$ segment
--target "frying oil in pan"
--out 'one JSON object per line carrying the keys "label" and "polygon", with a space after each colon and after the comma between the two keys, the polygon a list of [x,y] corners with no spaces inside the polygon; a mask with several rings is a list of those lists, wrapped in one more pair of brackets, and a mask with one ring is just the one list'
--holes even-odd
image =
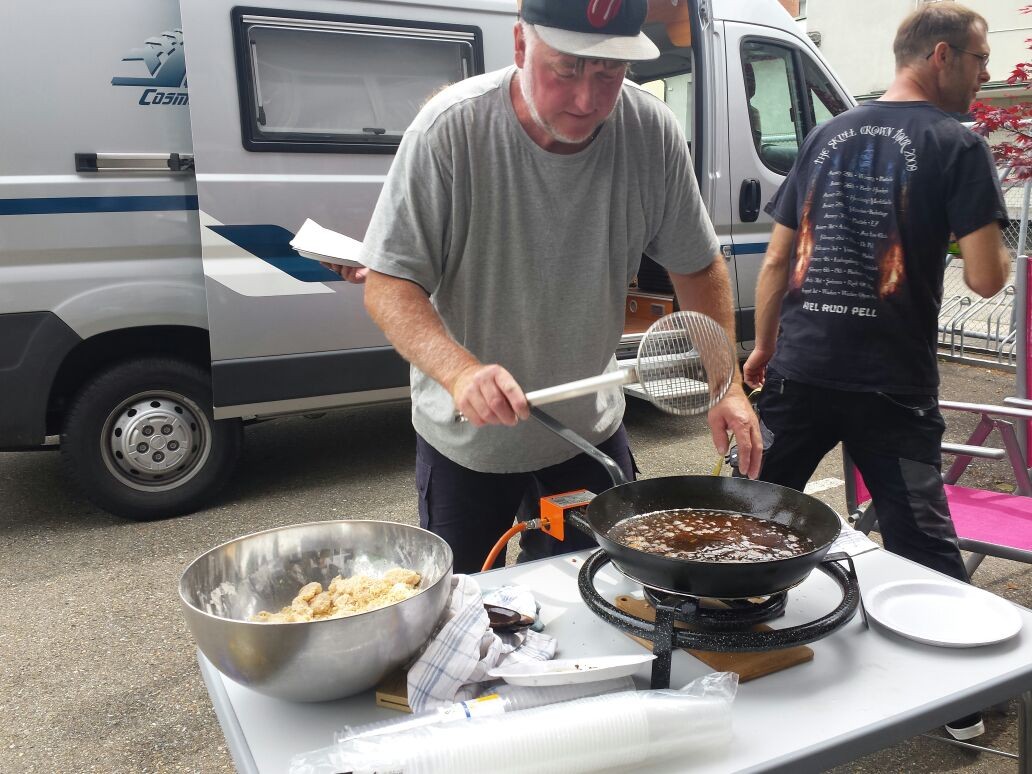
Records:
{"label": "frying oil in pan", "polygon": [[637,515],[617,523],[608,533],[608,537],[631,548],[676,559],[701,561],[738,562],[764,561],[788,558],[812,551],[816,546],[811,540],[778,523],[747,515],[723,511],[696,509],[669,509]]}

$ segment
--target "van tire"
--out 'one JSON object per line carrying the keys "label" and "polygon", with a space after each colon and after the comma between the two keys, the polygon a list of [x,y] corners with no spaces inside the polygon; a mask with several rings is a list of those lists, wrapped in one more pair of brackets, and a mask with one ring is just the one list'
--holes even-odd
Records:
{"label": "van tire", "polygon": [[152,520],[185,514],[196,510],[226,482],[236,463],[242,444],[242,425],[239,419],[213,420],[211,380],[208,372],[185,360],[163,357],[151,357],[124,361],[105,370],[86,383],[73,398],[61,433],[61,454],[74,479],[90,500],[112,514],[134,520]]}

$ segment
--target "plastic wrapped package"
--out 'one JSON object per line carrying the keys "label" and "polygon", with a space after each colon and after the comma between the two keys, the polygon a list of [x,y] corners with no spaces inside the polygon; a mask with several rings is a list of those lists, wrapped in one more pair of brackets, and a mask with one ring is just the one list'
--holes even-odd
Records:
{"label": "plastic wrapped package", "polygon": [[628,676],[611,680],[556,686],[525,687],[506,684],[496,686],[478,698],[456,703],[437,710],[356,726],[347,726],[335,734],[335,742],[344,742],[350,739],[405,731],[414,728],[479,718],[603,694],[635,690],[633,678]]}
{"label": "plastic wrapped package", "polygon": [[645,764],[677,757],[689,764],[694,755],[726,746],[732,737],[731,704],[738,685],[735,673],[712,673],[678,690],[625,691],[541,706],[463,722],[421,726],[402,732],[358,737],[312,752],[293,757],[290,774],[380,773],[429,774],[474,774],[497,769],[502,761],[506,772],[584,772],[610,768],[627,770]]}

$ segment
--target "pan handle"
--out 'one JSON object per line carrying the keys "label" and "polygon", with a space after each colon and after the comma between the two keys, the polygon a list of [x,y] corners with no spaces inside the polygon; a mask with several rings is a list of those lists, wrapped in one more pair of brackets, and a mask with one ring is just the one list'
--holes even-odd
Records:
{"label": "pan handle", "polygon": [[536,406],[540,406],[598,392],[609,387],[629,384],[638,381],[636,369],[632,368],[620,369],[597,376],[587,378],[529,392],[525,396],[529,404]]}
{"label": "pan handle", "polygon": [[597,461],[605,468],[615,486],[628,483],[629,480],[617,463],[610,457],[599,450],[585,439],[561,423],[549,414],[534,406],[530,406],[531,416],[547,428]]}
{"label": "pan handle", "polygon": [[[634,383],[638,380],[637,371],[633,366],[595,376],[529,392],[525,394],[529,406],[539,406],[567,400],[573,398],[596,393],[608,388]],[[466,423],[467,419],[461,412],[455,411],[453,417],[453,421]]]}
{"label": "pan handle", "polygon": [[582,509],[570,509],[563,514],[566,521],[574,526],[589,537],[597,540],[597,534],[584,517]]}

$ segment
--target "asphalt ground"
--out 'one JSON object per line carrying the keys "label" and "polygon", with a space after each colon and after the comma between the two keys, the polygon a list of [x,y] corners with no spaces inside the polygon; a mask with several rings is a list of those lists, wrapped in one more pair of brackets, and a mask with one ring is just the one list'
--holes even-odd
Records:
{"label": "asphalt ground", "polygon": [[[234,769],[196,664],[194,645],[181,614],[176,589],[180,573],[195,556],[231,538],[276,526],[325,519],[371,518],[416,523],[413,475],[414,441],[406,403],[324,415],[321,419],[286,418],[249,427],[240,468],[216,502],[205,511],[176,519],[147,523],[126,522],[98,510],[74,491],[54,452],[0,453],[0,772],[230,772]],[[667,417],[649,405],[632,400],[626,421],[643,477],[712,471],[716,458],[703,420]],[[1014,762],[917,737],[839,768],[835,772],[1012,772]],[[997,402],[1013,392],[1014,374],[943,363],[943,397],[974,402]],[[975,575],[976,584],[1026,606],[1032,606],[1032,570],[1026,565],[989,558]],[[1012,703],[987,713],[987,734],[979,740],[1006,750],[1016,751],[1016,706]],[[841,458],[834,452],[813,476],[829,487],[814,494],[842,512]],[[1006,490],[1014,482],[1005,463],[976,462],[962,483]],[[951,422],[949,439],[961,441],[975,424],[970,417]]]}

